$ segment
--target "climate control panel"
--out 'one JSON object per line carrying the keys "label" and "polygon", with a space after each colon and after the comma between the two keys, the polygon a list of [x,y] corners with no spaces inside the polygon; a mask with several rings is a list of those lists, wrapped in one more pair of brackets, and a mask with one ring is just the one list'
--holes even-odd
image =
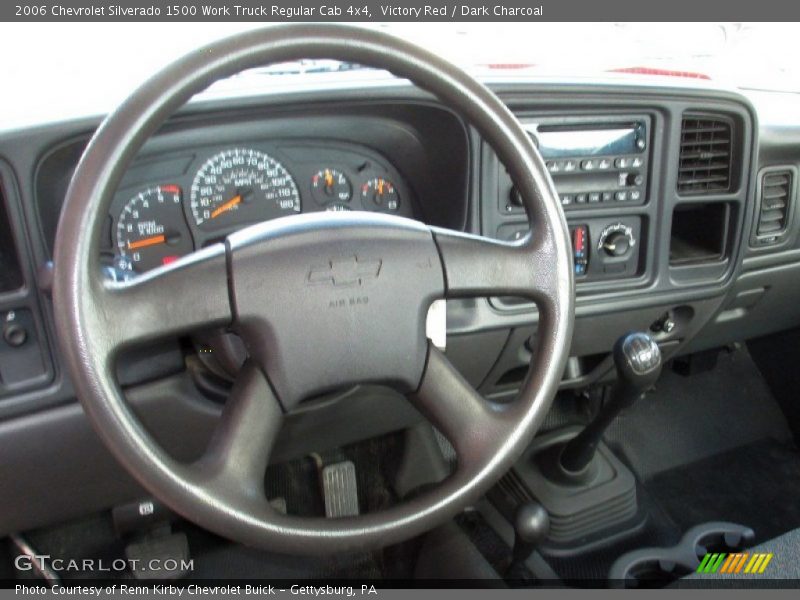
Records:
{"label": "climate control panel", "polygon": [[[638,216],[628,216],[614,219],[600,217],[569,221],[569,227],[575,276],[577,282],[634,277],[640,274],[640,257],[642,245],[641,241],[643,234],[642,218]],[[526,222],[504,224],[498,227],[495,237],[507,241],[517,240],[523,237],[529,229]]]}

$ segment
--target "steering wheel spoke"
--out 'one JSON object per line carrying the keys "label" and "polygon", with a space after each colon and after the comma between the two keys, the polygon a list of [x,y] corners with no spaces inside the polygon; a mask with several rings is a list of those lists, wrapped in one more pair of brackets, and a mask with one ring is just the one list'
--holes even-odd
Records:
{"label": "steering wheel spoke", "polygon": [[472,466],[480,464],[504,438],[507,427],[506,415],[501,408],[483,399],[480,395],[463,377],[446,357],[438,349],[431,345],[429,349],[428,360],[425,373],[419,389],[409,397],[411,401],[434,426],[441,431],[454,447],[459,463],[459,469],[468,469]]}
{"label": "steering wheel spoke", "polygon": [[263,485],[270,452],[283,421],[283,411],[265,376],[253,361],[249,360],[242,367],[226,405],[219,424],[205,454],[195,466],[203,476],[247,490],[255,497],[263,496]]}
{"label": "steering wheel spoke", "polygon": [[446,278],[446,294],[448,298],[490,296],[520,296],[538,302],[545,302],[558,294],[553,280],[556,269],[556,255],[548,236],[527,237],[516,243],[501,241],[454,231],[434,228],[433,231],[443,264]]}
{"label": "steering wheel spoke", "polygon": [[231,322],[232,317],[229,299],[225,250],[221,243],[195,253],[179,261],[139,276],[132,280],[120,283],[100,282],[102,289],[97,301],[100,306],[97,318],[106,321],[100,325],[104,328],[108,348],[111,353],[125,346],[141,344],[172,335],[177,335],[204,328],[225,326]]}

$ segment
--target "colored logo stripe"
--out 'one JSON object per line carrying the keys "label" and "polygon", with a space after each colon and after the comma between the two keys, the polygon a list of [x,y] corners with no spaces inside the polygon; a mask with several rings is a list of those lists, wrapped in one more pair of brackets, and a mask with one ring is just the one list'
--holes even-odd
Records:
{"label": "colored logo stripe", "polygon": [[718,572],[721,574],[763,574],[773,557],[773,553],[756,553],[752,554],[746,553],[709,553],[704,556],[696,571],[698,573],[713,574]]}
{"label": "colored logo stripe", "polygon": [[711,553],[704,556],[702,561],[697,570],[698,573],[716,573],[726,556],[724,553]]}

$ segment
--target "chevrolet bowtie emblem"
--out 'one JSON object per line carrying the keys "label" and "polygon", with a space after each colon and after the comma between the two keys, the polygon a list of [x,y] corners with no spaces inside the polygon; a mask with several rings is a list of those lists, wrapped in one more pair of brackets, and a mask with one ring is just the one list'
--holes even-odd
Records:
{"label": "chevrolet bowtie emblem", "polygon": [[313,265],[308,274],[307,280],[309,284],[328,284],[338,287],[362,285],[365,280],[378,278],[382,265],[382,259],[365,259],[361,260],[356,256],[332,259],[325,265]]}

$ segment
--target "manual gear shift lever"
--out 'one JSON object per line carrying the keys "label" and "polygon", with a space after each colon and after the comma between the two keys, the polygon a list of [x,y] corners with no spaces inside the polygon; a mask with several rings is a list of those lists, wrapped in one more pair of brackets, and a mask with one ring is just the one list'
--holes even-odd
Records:
{"label": "manual gear shift lever", "polygon": [[549,515],[543,506],[537,502],[531,501],[520,506],[516,513],[514,523],[514,542],[511,562],[505,574],[506,579],[523,579],[526,572],[525,563],[537,547],[545,541],[549,533],[550,525]]}
{"label": "manual gear shift lever", "polygon": [[616,343],[613,350],[613,358],[616,368],[618,380],[612,389],[609,401],[603,405],[594,419],[575,437],[565,445],[559,459],[561,469],[570,474],[580,473],[590,464],[604,432],[621,411],[636,402],[657,380],[661,370],[661,353],[659,347],[650,335],[640,332],[634,332],[621,337]]}

